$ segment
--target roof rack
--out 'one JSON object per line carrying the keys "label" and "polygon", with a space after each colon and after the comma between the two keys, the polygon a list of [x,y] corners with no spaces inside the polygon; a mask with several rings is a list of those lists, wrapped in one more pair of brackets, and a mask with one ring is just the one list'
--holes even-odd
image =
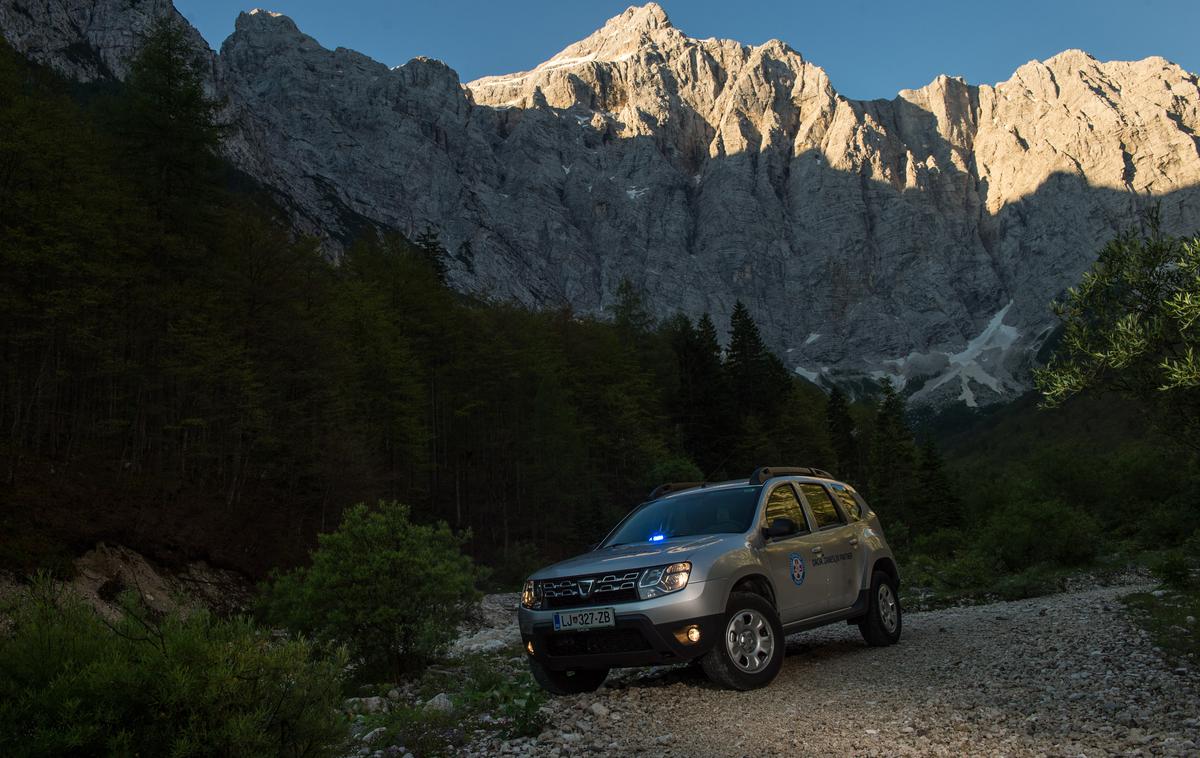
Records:
{"label": "roof rack", "polygon": [[772,478],[782,476],[809,476],[825,478],[833,478],[830,473],[821,469],[809,467],[761,467],[752,473],[749,479],[749,485],[760,485]]}
{"label": "roof rack", "polygon": [[654,500],[668,494],[698,487],[703,487],[708,483],[704,482],[673,482],[660,485],[653,490],[648,497],[648,501]]}

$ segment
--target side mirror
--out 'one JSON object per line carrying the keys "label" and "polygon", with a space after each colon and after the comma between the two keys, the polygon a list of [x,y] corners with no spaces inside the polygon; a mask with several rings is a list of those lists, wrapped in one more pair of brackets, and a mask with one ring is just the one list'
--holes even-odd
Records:
{"label": "side mirror", "polygon": [[794,534],[798,531],[794,521],[785,517],[781,517],[773,520],[769,527],[763,529],[764,537],[768,539],[784,537]]}

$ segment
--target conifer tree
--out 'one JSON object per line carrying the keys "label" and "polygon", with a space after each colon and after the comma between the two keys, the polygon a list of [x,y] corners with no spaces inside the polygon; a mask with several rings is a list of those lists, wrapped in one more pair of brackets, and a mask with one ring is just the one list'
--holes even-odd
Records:
{"label": "conifer tree", "polygon": [[840,387],[835,386],[829,395],[826,406],[826,423],[829,437],[837,463],[836,471],[839,476],[852,483],[859,481],[859,452],[854,421],[850,414],[847,397]]}

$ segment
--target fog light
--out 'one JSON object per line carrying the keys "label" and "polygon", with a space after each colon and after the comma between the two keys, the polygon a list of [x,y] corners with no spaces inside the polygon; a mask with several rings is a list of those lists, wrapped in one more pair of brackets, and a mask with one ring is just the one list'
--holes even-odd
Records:
{"label": "fog light", "polygon": [[527,651],[530,655],[534,655],[534,649],[532,641],[527,641],[526,646]]}
{"label": "fog light", "polygon": [[691,625],[675,631],[674,635],[679,642],[683,644],[693,644],[698,643],[701,637],[701,632],[698,626]]}

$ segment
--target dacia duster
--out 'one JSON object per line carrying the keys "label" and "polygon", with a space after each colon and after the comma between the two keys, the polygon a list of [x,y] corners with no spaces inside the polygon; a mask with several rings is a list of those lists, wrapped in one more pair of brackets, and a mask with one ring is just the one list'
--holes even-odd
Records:
{"label": "dacia duster", "polygon": [[839,621],[857,624],[869,646],[893,645],[901,635],[898,569],[876,515],[852,487],[815,468],[760,468],[749,479],[717,483],[675,483],[662,485],[621,520],[594,550],[537,571],[524,585],[519,613],[520,630],[533,676],[544,689],[559,695],[598,689],[611,668],[697,662],[712,681],[729,688],[747,690],[769,685],[782,668],[786,635]]}

